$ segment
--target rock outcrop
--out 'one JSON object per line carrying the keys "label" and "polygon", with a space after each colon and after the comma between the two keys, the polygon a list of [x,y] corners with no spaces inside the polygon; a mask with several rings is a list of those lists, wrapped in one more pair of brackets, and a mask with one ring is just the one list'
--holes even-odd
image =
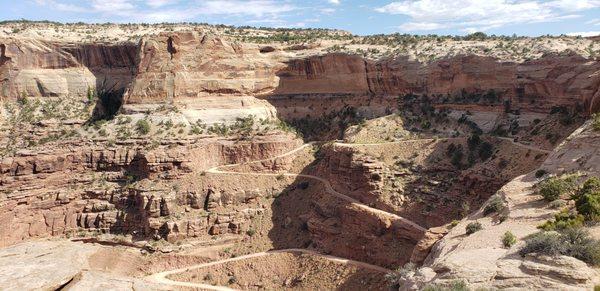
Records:
{"label": "rock outcrop", "polygon": [[[547,207],[547,203],[534,193],[532,188],[538,181],[533,172],[514,179],[502,187],[497,194],[507,201],[507,218],[501,222],[493,216],[485,216],[483,208],[458,223],[446,236],[436,243],[419,272],[429,276],[416,276],[411,283],[405,285],[406,288],[431,284],[447,284],[455,280],[464,280],[471,288],[494,288],[582,290],[590,289],[600,281],[600,275],[597,270],[574,258],[565,256],[549,257],[533,254],[522,257],[518,251],[524,244],[523,239],[540,230],[536,227],[553,216],[558,210]],[[577,169],[588,175],[598,176],[597,159],[596,147],[598,134],[591,131],[590,125],[586,124],[576,131],[556,150],[550,155],[540,168],[556,174]],[[502,245],[502,236],[508,230],[518,238],[518,243],[508,249]],[[482,229],[470,235],[465,235],[465,226],[474,220],[482,224]]]}

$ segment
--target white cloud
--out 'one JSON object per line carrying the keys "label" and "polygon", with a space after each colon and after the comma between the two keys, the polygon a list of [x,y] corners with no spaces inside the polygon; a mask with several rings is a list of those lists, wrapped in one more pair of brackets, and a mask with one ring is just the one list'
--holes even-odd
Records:
{"label": "white cloud", "polygon": [[[240,16],[245,17],[262,18],[266,16],[279,16],[285,13],[298,9],[293,5],[275,0],[199,0],[193,1],[184,7],[178,6],[170,6],[181,1],[179,0],[92,0],[79,6],[60,3],[61,0],[34,0],[38,5],[45,6],[55,10],[85,13],[95,13],[98,18],[114,21],[139,22],[171,22],[188,21],[196,17],[204,15]],[[164,9],[164,6],[169,6],[170,9]],[[144,3],[147,7],[139,4]]]}
{"label": "white cloud", "polygon": [[425,22],[409,22],[401,25],[400,26],[401,29],[407,31],[414,31],[433,30],[445,28],[443,27],[445,26],[439,23]]}
{"label": "white cloud", "polygon": [[332,8],[324,8],[319,11],[323,14],[328,14],[326,15],[332,14],[336,12],[336,9]]}
{"label": "white cloud", "polygon": [[297,9],[293,5],[271,0],[252,0],[248,1],[234,0],[210,0],[208,1],[201,1],[200,7],[198,7],[198,14],[236,15],[250,15],[258,17],[270,14],[277,14],[291,11]]}
{"label": "white cloud", "polygon": [[409,21],[399,26],[399,29],[406,31],[416,30],[459,29],[465,31],[487,30],[512,24],[521,24],[557,21],[581,16],[573,13],[574,12],[600,7],[600,0],[557,0],[546,2],[538,0],[471,0],[457,1],[435,0],[401,0],[375,9],[379,12],[390,14],[405,15],[409,17]]}
{"label": "white cloud", "polygon": [[174,4],[178,2],[178,0],[147,0],[145,4],[153,8],[157,8],[165,6]]}
{"label": "white cloud", "polygon": [[586,24],[594,25],[596,26],[600,26],[600,18],[596,18],[586,22]]}
{"label": "white cloud", "polygon": [[341,3],[340,0],[327,0],[328,2],[335,5],[339,5]]}
{"label": "white cloud", "polygon": [[53,0],[35,0],[36,3],[41,6],[47,6],[55,10],[67,12],[85,12],[86,10],[85,8],[70,4],[59,3]]}
{"label": "white cloud", "polygon": [[577,32],[567,33],[567,35],[572,36],[580,36],[585,37],[598,36],[600,35],[600,31],[589,31],[585,32]]}
{"label": "white cloud", "polygon": [[120,12],[129,10],[133,10],[136,6],[129,0],[92,0],[91,5],[94,10],[98,12]]}
{"label": "white cloud", "polygon": [[566,11],[583,11],[583,10],[595,8],[600,6],[600,0],[555,0],[547,3],[548,7],[554,7]]}

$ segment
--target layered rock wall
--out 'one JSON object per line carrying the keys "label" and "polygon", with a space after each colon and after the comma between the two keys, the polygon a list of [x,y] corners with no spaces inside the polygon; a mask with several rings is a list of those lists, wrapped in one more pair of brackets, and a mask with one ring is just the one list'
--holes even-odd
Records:
{"label": "layered rock wall", "polygon": [[586,59],[577,55],[549,55],[537,60],[527,61],[523,63],[505,62],[492,57],[472,56],[460,56],[439,60],[426,64],[405,58],[387,59],[376,61],[366,61],[357,56],[338,54],[324,55],[289,61],[286,68],[278,72],[280,84],[273,94],[275,98],[285,95],[318,94],[380,95],[426,94],[434,98],[434,102],[450,102],[444,99],[452,98],[458,95],[480,95],[492,91],[500,99],[494,102],[502,106],[506,101],[514,109],[547,113],[554,106],[564,106],[573,107],[578,105],[587,113],[598,110],[600,79],[599,75],[600,65],[597,61]]}

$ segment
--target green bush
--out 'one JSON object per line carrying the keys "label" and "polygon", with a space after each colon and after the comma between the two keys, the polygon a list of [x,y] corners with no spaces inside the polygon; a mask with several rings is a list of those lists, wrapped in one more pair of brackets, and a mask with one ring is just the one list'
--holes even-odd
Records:
{"label": "green bush", "polygon": [[488,202],[489,203],[485,206],[483,214],[486,216],[492,213],[500,213],[506,207],[505,204],[504,200],[500,197],[496,195]]}
{"label": "green bush", "polygon": [[586,220],[591,221],[600,221],[600,191],[594,191],[596,192],[587,193],[579,197],[576,201],[576,208],[579,213],[584,216]]}
{"label": "green bush", "polygon": [[145,135],[149,133],[151,128],[150,123],[145,119],[141,119],[136,122],[136,131],[141,135]]}
{"label": "green bush", "polygon": [[[600,191],[600,179],[596,177],[592,177],[587,180],[584,183],[577,193],[577,196],[582,196],[582,195]],[[576,196],[575,199],[577,198]]]}
{"label": "green bush", "polygon": [[556,230],[562,230],[572,228],[578,228],[583,227],[585,219],[581,214],[574,213],[567,210],[565,210],[555,214],[554,220],[548,220],[543,224],[537,227],[547,231]]}
{"label": "green bush", "polygon": [[517,239],[515,235],[511,232],[510,231],[506,231],[503,236],[502,241],[503,245],[508,248],[512,247],[517,241]]}
{"label": "green bush", "polygon": [[576,193],[573,197],[576,203],[576,208],[579,213],[585,216],[585,219],[591,221],[600,221],[600,181],[597,177],[593,177],[588,179]]}
{"label": "green bush", "polygon": [[470,222],[465,228],[467,236],[468,235],[470,235],[474,233],[483,229],[481,223],[477,222]]}
{"label": "green bush", "polygon": [[532,235],[525,239],[526,244],[520,252],[523,256],[530,253],[535,253],[553,256],[560,255],[564,255],[573,257],[595,266],[600,264],[600,241],[592,238],[586,230],[569,228],[558,232],[540,232]]}
{"label": "green bush", "polygon": [[575,188],[575,176],[568,176],[566,177],[551,177],[543,181],[538,184],[538,193],[542,196],[548,201],[553,201],[559,198],[563,195],[571,191]]}

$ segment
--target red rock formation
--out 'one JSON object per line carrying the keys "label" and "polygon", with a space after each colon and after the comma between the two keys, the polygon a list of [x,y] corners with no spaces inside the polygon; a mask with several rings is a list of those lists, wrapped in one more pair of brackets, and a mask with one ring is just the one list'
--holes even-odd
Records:
{"label": "red rock formation", "polygon": [[412,93],[439,96],[436,101],[441,102],[442,97],[464,93],[485,93],[491,90],[495,91],[501,99],[509,101],[513,109],[520,109],[526,111],[547,112],[554,106],[575,106],[579,104],[588,111],[597,108],[600,83],[600,63],[575,55],[547,55],[540,59],[521,63],[503,62],[495,58],[476,56],[459,56],[424,64],[404,58],[376,61],[363,61],[361,57],[340,54],[322,55],[288,62],[288,67],[279,72],[280,84],[272,95],[302,95],[319,94],[398,95]]}

